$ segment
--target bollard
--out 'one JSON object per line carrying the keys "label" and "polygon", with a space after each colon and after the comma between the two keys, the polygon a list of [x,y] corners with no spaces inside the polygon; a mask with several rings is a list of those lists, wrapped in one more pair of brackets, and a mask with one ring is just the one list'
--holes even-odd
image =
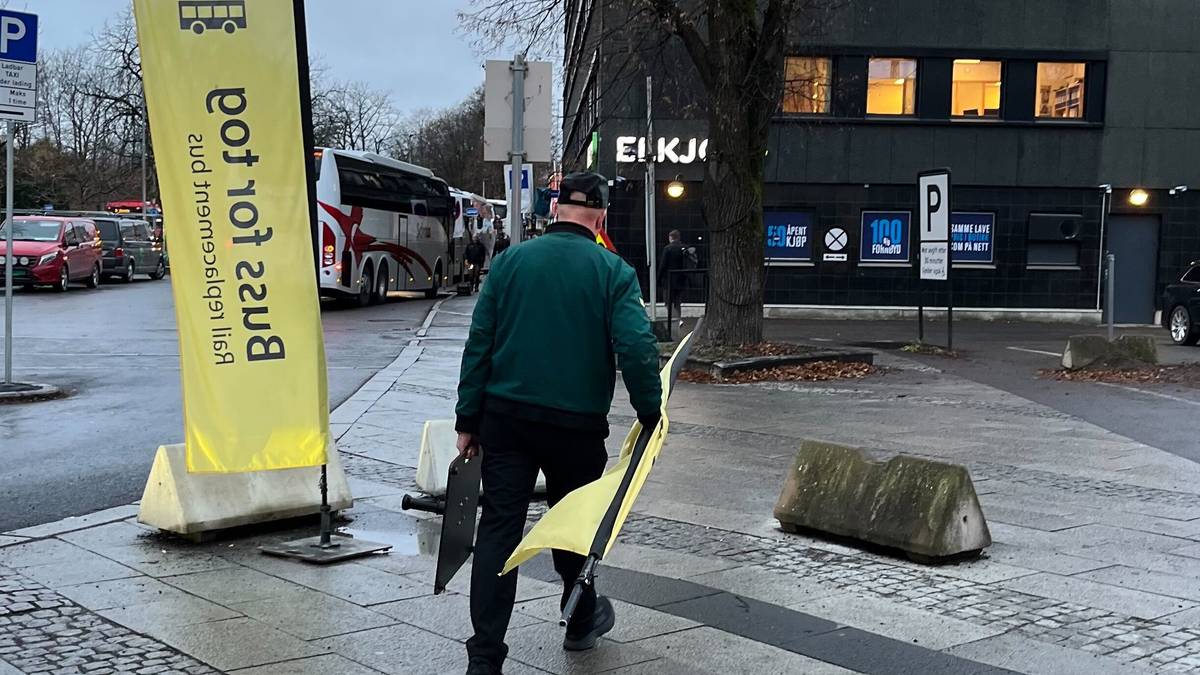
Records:
{"label": "bollard", "polygon": [[1107,298],[1107,311],[1108,315],[1107,328],[1107,338],[1110,343],[1115,339],[1115,255],[1111,252],[1106,255],[1106,266],[1107,270],[1106,274]]}

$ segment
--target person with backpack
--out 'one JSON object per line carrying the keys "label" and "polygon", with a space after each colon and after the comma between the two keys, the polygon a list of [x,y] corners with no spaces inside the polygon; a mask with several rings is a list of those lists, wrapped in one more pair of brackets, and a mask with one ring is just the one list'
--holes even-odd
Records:
{"label": "person with backpack", "polygon": [[473,291],[479,291],[480,279],[487,256],[487,250],[477,234],[464,251],[464,256],[470,266],[470,280]]}
{"label": "person with backpack", "polygon": [[682,319],[681,311],[682,297],[689,283],[689,275],[672,274],[674,271],[696,269],[698,261],[695,248],[685,246],[681,239],[681,233],[677,230],[672,230],[669,234],[669,243],[662,251],[658,267],[658,282],[660,288],[665,288],[670,309],[670,315]]}

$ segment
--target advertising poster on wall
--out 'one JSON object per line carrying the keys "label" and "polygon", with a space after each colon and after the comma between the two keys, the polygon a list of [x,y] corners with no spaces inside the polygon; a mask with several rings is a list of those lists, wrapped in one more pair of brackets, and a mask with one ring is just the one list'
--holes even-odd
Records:
{"label": "advertising poster on wall", "polygon": [[910,260],[910,237],[912,214],[908,211],[863,211],[861,219],[860,246],[860,263],[877,263],[908,264]]}
{"label": "advertising poster on wall", "polygon": [[951,216],[951,259],[954,264],[993,264],[994,245],[995,214],[978,212],[954,212]]}
{"label": "advertising poster on wall", "polygon": [[766,230],[765,257],[768,262],[810,262],[812,258],[812,243],[811,238],[813,216],[811,212],[797,211],[793,212],[769,211],[764,213],[764,222]]}

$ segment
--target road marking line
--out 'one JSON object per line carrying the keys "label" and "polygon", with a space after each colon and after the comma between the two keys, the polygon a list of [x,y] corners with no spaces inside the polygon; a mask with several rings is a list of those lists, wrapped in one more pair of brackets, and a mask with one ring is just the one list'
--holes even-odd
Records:
{"label": "road marking line", "polygon": [[1165,399],[1184,404],[1200,407],[1200,401],[1197,401],[1158,392],[1151,391],[1129,386],[1112,383],[1100,382],[1095,383],[1103,386],[1122,389],[1146,395]]}
{"label": "road marking line", "polygon": [[1060,358],[1063,357],[1061,353],[1052,352],[1040,350],[1030,349],[1019,347],[1011,346],[1006,348],[1009,350],[1023,352]]}
{"label": "road marking line", "polygon": [[829,342],[833,342],[833,340],[831,339],[814,337],[810,339],[815,342],[823,342],[827,343]]}

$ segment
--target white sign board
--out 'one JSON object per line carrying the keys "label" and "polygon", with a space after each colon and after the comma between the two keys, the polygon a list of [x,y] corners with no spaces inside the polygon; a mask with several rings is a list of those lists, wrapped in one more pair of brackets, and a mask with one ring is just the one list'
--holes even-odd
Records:
{"label": "white sign board", "polygon": [[38,21],[36,15],[0,9],[0,120],[10,120],[24,122],[34,122],[36,97]]}
{"label": "white sign board", "polygon": [[945,243],[920,243],[920,279],[927,280],[945,281],[948,277],[949,261],[949,246]]}
{"label": "white sign board", "polygon": [[945,169],[920,173],[918,188],[919,196],[920,280],[947,280],[950,266],[949,248],[950,192],[950,172]]}
{"label": "white sign board", "polygon": [[[488,60],[485,67],[485,107],[484,160],[508,162],[512,151],[513,93],[513,80],[512,61]],[[551,162],[551,107],[553,95],[551,62],[527,61],[524,82],[525,102],[523,159],[533,162]]]}
{"label": "white sign board", "polygon": [[[532,213],[532,205],[533,165],[527,163],[522,165],[521,188],[521,209],[522,213]],[[504,167],[505,189],[506,198],[508,205],[513,203],[512,187],[513,183],[512,176],[512,165],[507,163]]]}

